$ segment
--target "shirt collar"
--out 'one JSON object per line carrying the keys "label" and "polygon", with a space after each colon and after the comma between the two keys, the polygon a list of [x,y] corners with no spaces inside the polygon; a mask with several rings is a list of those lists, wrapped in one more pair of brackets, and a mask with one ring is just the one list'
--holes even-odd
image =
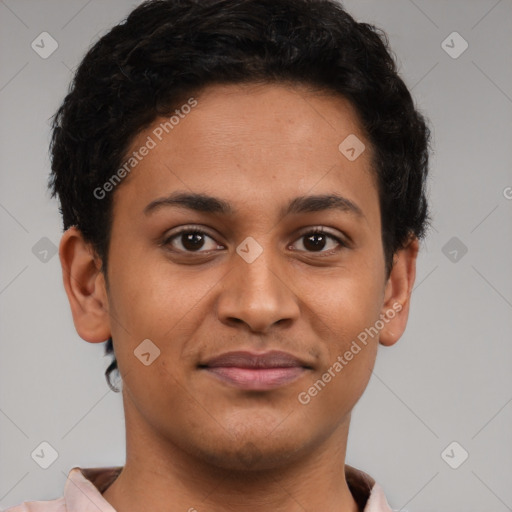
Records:
{"label": "shirt collar", "polygon": [[382,487],[368,474],[345,463],[345,475],[348,487],[354,498],[360,510],[364,512],[393,512],[388,504]]}
{"label": "shirt collar", "polygon": [[122,466],[116,467],[107,467],[85,468],[75,467],[70,470],[64,489],[64,495],[67,512],[117,512],[102,495],[105,490],[117,477],[122,470]]}
{"label": "shirt collar", "polygon": [[[75,467],[70,470],[64,489],[64,495],[67,512],[117,512],[102,495],[108,487],[118,476],[123,468],[123,466],[85,468]],[[348,487],[360,509],[364,512],[392,512],[387,502],[383,489],[367,473],[345,464],[345,473]]]}

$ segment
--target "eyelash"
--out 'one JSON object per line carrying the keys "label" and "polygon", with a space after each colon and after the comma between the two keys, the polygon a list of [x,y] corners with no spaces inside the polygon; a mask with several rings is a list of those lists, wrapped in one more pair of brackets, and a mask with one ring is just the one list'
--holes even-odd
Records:
{"label": "eyelash", "polygon": [[[342,239],[326,231],[322,228],[312,228],[312,229],[301,234],[297,239],[298,240],[311,235],[323,235],[337,242],[340,247],[326,251],[304,251],[300,250],[297,252],[305,252],[311,254],[317,254],[330,255],[338,251],[342,248],[348,247],[348,244]],[[161,245],[166,246],[170,245],[173,240],[184,234],[205,235],[213,240],[216,240],[208,232],[193,226],[187,226],[165,238]],[[199,254],[212,252],[210,250],[206,251],[199,250],[194,251],[170,249],[174,252],[188,254]]]}

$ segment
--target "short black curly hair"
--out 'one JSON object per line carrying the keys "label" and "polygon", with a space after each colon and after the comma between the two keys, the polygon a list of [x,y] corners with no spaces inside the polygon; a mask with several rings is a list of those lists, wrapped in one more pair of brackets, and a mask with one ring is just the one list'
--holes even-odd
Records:
{"label": "short black curly hair", "polygon": [[[158,117],[169,113],[187,97],[212,84],[249,83],[275,83],[302,84],[343,96],[354,106],[373,150],[373,170],[377,176],[382,224],[382,239],[388,276],[392,266],[395,252],[406,245],[411,236],[424,237],[429,219],[425,189],[428,170],[430,131],[422,114],[416,109],[410,93],[398,73],[386,34],[374,25],[356,22],[335,0],[149,0],[141,4],[90,48],[77,69],[68,93],[53,119],[50,149],[52,166],[49,182],[53,197],[58,193],[64,230],[75,225],[102,260],[102,271],[107,279],[108,249],[112,220],[112,193],[100,200],[92,192],[106,182],[120,166],[134,137]],[[112,362],[104,374],[111,389],[110,373],[118,368],[114,353]],[[105,350],[106,355],[114,352],[112,338],[108,338]]]}

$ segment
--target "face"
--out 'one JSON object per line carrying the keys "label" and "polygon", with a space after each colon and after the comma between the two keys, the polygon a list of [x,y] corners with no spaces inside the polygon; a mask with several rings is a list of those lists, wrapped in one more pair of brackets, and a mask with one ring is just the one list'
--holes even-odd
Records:
{"label": "face", "polygon": [[[368,329],[401,332],[396,306],[392,321],[383,321],[402,288],[386,278],[378,195],[375,178],[370,169],[370,150],[352,106],[342,98],[279,85],[211,86],[195,98],[198,104],[167,133],[157,128],[167,119],[159,119],[134,140],[130,151],[137,151],[151,138],[155,143],[114,193],[113,223],[109,250],[107,315],[98,322],[112,335],[123,386],[126,415],[184,451],[223,468],[241,468],[249,462],[262,468],[309,453],[327,440],[346,435],[350,412],[370,380],[380,334],[368,336]],[[347,158],[338,147],[350,135],[355,135],[367,147],[356,160]],[[82,337],[94,341],[86,331],[75,314],[75,323]]]}

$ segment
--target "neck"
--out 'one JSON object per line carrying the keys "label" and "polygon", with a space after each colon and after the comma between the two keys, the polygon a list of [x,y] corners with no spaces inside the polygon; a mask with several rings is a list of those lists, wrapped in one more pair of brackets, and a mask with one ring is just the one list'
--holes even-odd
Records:
{"label": "neck", "polygon": [[246,460],[246,468],[227,469],[183,450],[151,429],[137,414],[126,411],[126,462],[119,476],[102,495],[119,512],[131,512],[164,509],[170,512],[180,511],[199,512],[224,512],[232,510],[243,510],[249,512],[268,510],[279,512],[302,512],[306,510],[322,510],[328,512],[358,512],[359,510],[347,484],[344,463],[350,418],[322,442],[310,447],[306,454],[299,458],[289,457],[287,461],[249,456]]}

